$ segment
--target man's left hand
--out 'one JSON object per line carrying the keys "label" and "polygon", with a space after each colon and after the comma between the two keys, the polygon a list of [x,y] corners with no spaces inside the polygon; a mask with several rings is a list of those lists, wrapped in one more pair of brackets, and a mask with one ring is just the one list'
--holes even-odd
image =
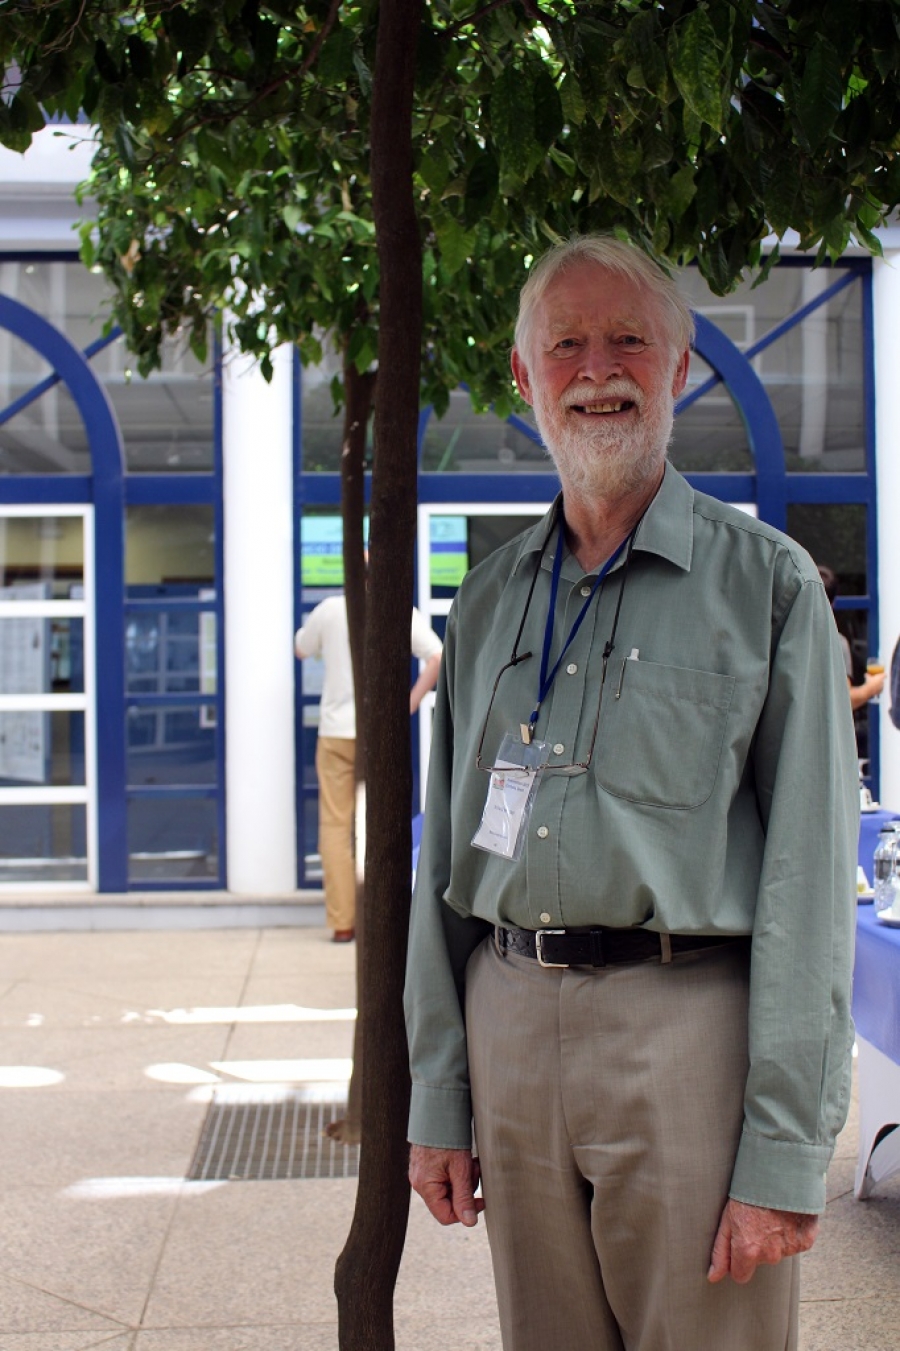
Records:
{"label": "man's left hand", "polygon": [[815,1241],[819,1222],[818,1215],[768,1209],[729,1199],[722,1216],[714,1243],[708,1280],[714,1283],[729,1275],[739,1284],[748,1283],[759,1264],[775,1265],[782,1259],[810,1249]]}

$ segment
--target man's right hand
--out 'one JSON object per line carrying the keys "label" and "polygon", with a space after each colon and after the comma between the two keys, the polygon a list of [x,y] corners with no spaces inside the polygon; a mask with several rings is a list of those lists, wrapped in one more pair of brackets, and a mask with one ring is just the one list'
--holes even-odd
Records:
{"label": "man's right hand", "polygon": [[412,1187],[422,1198],[433,1216],[444,1226],[460,1222],[467,1227],[476,1226],[478,1214],[484,1209],[484,1201],[473,1196],[480,1179],[480,1169],[477,1161],[469,1150],[445,1150],[413,1144],[410,1151],[409,1179]]}

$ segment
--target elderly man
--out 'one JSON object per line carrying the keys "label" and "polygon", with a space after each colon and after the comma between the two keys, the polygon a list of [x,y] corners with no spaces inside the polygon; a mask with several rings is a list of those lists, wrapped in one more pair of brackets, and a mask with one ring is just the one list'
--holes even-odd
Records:
{"label": "elderly man", "polygon": [[675,399],[686,384],[692,319],[673,282],[638,249],[610,237],[586,236],[555,248],[533,268],[523,291],[511,366],[559,472],[563,493],[540,524],[493,555],[465,578],[448,621],[410,939],[407,1003],[413,1082],[410,1180],[440,1223],[472,1225],[485,1207],[505,1351],[784,1351],[797,1345],[797,1256],[813,1243],[834,1139],[847,1114],[858,777],[846,682],[830,609],[816,567],[798,546],[775,530],[692,489],[666,462]]}

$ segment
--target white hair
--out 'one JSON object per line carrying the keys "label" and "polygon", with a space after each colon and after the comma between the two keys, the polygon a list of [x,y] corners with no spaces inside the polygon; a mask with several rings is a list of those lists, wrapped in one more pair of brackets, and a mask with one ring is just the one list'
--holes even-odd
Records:
{"label": "white hair", "polygon": [[520,295],[519,311],[515,331],[515,344],[527,359],[529,338],[535,309],[551,282],[562,272],[581,262],[589,262],[604,270],[620,275],[647,289],[658,298],[663,309],[670,338],[676,351],[683,351],[692,343],[694,336],[694,322],[689,306],[675,283],[660,266],[637,246],[610,234],[596,233],[574,237],[550,248],[532,267]]}

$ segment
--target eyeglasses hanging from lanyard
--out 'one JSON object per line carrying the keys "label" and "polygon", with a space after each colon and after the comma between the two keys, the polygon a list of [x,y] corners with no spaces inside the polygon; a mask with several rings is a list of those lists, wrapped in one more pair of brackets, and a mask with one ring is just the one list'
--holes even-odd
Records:
{"label": "eyeglasses hanging from lanyard", "polygon": [[[625,559],[620,575],[620,583],[611,631],[603,650],[600,686],[597,709],[586,760],[562,765],[550,763],[544,766],[543,773],[579,774],[586,771],[591,761],[598,731],[603,692],[609,660],[615,648],[615,639],[635,538],[640,521],[599,571],[553,666],[549,670],[555,611],[558,594],[564,547],[564,522],[560,503],[557,507],[558,526],[556,550],[551,577],[551,591],[543,643],[537,700],[528,722],[520,724],[522,739],[527,745],[532,739],[542,705],[551,688],[559,668],[604,580],[624,551]],[[547,545],[553,533],[552,525],[544,540],[530,585],[510,660],[500,669],[494,683],[476,754],[476,767],[484,772],[493,773],[504,767],[482,763],[482,752],[492,709],[502,676],[509,670],[532,657],[532,652],[518,654],[518,645],[521,639]]]}

